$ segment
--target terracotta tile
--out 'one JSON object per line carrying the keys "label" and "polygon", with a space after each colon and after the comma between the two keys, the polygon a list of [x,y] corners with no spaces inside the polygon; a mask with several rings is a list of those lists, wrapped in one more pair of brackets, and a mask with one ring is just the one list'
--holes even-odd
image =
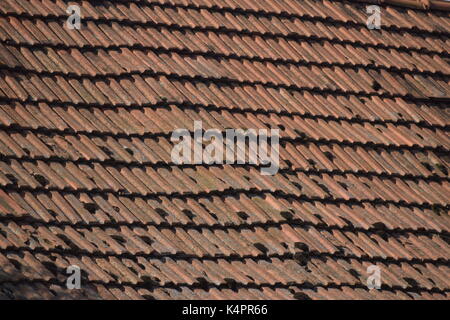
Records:
{"label": "terracotta tile", "polygon": [[[449,23],[441,11],[401,10],[387,3],[381,32],[366,29],[363,3],[327,1],[279,2],[197,0],[188,5],[183,1],[156,1],[152,3],[81,3],[83,15],[89,19],[80,30],[66,30],[64,1],[7,1],[0,4],[0,61],[6,66],[0,73],[0,185],[0,246],[15,252],[0,256],[0,262],[8,273],[19,265],[34,282],[33,291],[24,284],[9,290],[22,297],[64,298],[71,294],[49,280],[61,281],[51,266],[81,265],[92,284],[71,298],[96,299],[295,299],[304,295],[313,299],[446,299],[449,249],[448,239],[448,150],[447,121],[442,100],[448,93],[445,28]],[[261,176],[257,166],[211,165],[177,166],[172,163],[170,133],[181,127],[191,130],[194,120],[202,120],[205,128],[280,128],[280,172],[274,176]],[[382,268],[386,289],[374,292],[358,287],[374,258]],[[139,287],[149,281],[157,283],[151,290]],[[297,286],[312,283],[314,290]],[[244,288],[231,289],[237,283]]]}

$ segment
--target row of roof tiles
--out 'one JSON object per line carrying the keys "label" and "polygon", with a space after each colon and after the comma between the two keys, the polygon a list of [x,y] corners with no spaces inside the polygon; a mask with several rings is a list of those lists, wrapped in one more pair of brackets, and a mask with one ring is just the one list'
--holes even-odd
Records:
{"label": "row of roof tiles", "polygon": [[47,164],[41,160],[38,163],[12,160],[10,163],[0,162],[1,171],[1,185],[18,185],[22,187],[57,189],[88,190],[106,190],[118,192],[123,189],[132,194],[150,195],[155,194],[182,194],[225,191],[231,189],[243,190],[275,191],[298,197],[302,196],[310,198],[326,199],[330,198],[361,201],[379,201],[396,202],[405,201],[409,203],[446,205],[450,191],[448,181],[435,182],[404,180],[399,178],[389,179],[381,179],[377,177],[358,177],[352,174],[336,175],[297,172],[287,173],[280,173],[275,176],[262,177],[258,169],[254,168],[235,168],[227,165],[222,169],[215,167],[206,168],[202,167],[181,169],[177,167],[157,168],[148,167],[144,168],[130,168],[98,164],[94,165],[96,175],[90,170],[86,172],[68,163],[64,166],[57,162]]}
{"label": "row of roof tiles", "polygon": [[70,298],[81,299],[101,299],[99,298],[124,300],[137,299],[157,299],[166,300],[170,299],[185,300],[204,300],[217,299],[240,300],[244,299],[253,300],[264,300],[271,299],[275,300],[286,299],[308,299],[346,299],[350,300],[363,299],[386,299],[409,300],[413,299],[444,300],[449,299],[442,293],[406,291],[399,290],[369,292],[362,288],[356,288],[347,286],[337,287],[320,287],[314,290],[310,289],[304,289],[300,292],[298,287],[289,287],[285,288],[273,287],[249,288],[239,288],[234,290],[227,288],[211,288],[206,289],[181,286],[177,288],[159,288],[151,290],[143,288],[137,288],[127,285],[116,287],[106,286],[102,284],[92,284],[74,294],[70,293],[65,286],[54,284],[49,285],[45,282],[31,284],[24,282],[8,283],[2,286],[5,292],[2,296],[6,299],[16,298],[29,299],[66,299]]}
{"label": "row of roof tiles", "polygon": [[[255,0],[236,1],[200,0],[189,1],[181,0],[159,0],[155,1],[118,0],[106,2],[94,2],[82,1],[78,3],[82,9],[83,16],[95,18],[126,20],[130,19],[145,22],[150,20],[157,21],[155,15],[167,11],[171,13],[162,14],[161,18],[171,22],[180,21],[169,18],[174,14],[187,11],[194,16],[193,12],[198,12],[206,17],[195,21],[213,21],[214,17],[223,23],[228,22],[237,26],[241,27],[243,22],[241,17],[256,16],[276,25],[277,21],[291,19],[315,19],[333,24],[361,25],[366,23],[367,17],[366,8],[369,4],[356,4],[343,1],[307,0],[299,2],[294,0],[287,0],[272,2],[263,2]],[[383,24],[390,28],[401,28],[433,32],[447,32],[448,20],[445,19],[445,12],[440,13],[435,11],[431,14],[423,11],[388,7],[383,7]],[[14,0],[5,0],[0,7],[0,10],[6,13],[13,13],[34,15],[51,16],[65,15],[69,2],[61,0],[54,1],[46,0],[33,0],[25,2]],[[224,14],[228,20],[219,19],[217,13]],[[187,15],[183,16],[188,19]]]}
{"label": "row of roof tiles", "polygon": [[[80,113],[71,108],[66,111],[58,107],[51,112],[59,118],[52,117],[60,127],[52,133],[75,135],[63,132],[69,127],[83,134],[101,138],[103,134],[107,137],[123,138],[124,134],[141,139],[156,137],[168,137],[175,129],[186,129],[193,133],[195,121],[202,121],[203,130],[217,129],[225,134],[225,129],[229,128],[256,129],[279,129],[280,140],[287,142],[304,141],[320,141],[339,144],[348,143],[357,145],[371,143],[383,148],[396,147],[414,147],[428,149],[449,147],[450,143],[445,127],[429,128],[413,124],[397,125],[390,123],[366,123],[350,122],[343,120],[330,120],[305,118],[301,116],[278,116],[274,114],[231,113],[224,110],[217,112],[207,113],[201,110],[186,108],[181,109],[173,105],[167,108],[147,108],[143,110],[97,110],[97,114]],[[23,130],[28,129],[32,132],[39,133],[40,126],[34,127],[18,122],[21,118],[9,108],[4,106],[2,110],[9,111],[1,122],[5,126],[21,126]],[[115,123],[116,132],[112,133],[108,122]],[[44,114],[34,114],[42,119]],[[83,122],[89,115],[90,122]],[[177,113],[176,120],[170,116]],[[28,114],[28,119],[33,119],[29,112]],[[98,149],[94,153],[101,154]]]}
{"label": "row of roof tiles", "polygon": [[[11,274],[10,282],[28,279],[28,281],[49,281],[61,283],[66,279],[65,270],[71,264],[79,265],[85,275],[83,280],[108,285],[133,284],[138,286],[152,288],[176,286],[189,286],[202,285],[206,287],[228,286],[243,287],[278,286],[282,287],[295,286],[295,283],[318,287],[339,286],[350,286],[363,287],[367,277],[366,270],[371,262],[360,262],[356,259],[347,259],[312,258],[308,261],[306,269],[298,260],[291,259],[267,258],[262,260],[248,259],[243,259],[239,261],[228,261],[224,258],[218,258],[213,261],[201,260],[195,258],[187,260],[166,258],[162,260],[142,257],[127,257],[105,256],[64,254],[52,252],[40,252],[33,255],[27,251],[15,251],[2,250],[0,257],[5,266],[4,273]],[[397,264],[378,263],[383,270],[385,282],[384,289],[400,288],[406,291],[411,290],[413,281],[420,283],[415,290],[426,291],[437,291],[446,294],[444,288],[449,287],[444,273],[449,271],[447,267],[437,267],[430,264],[411,266],[405,263]],[[23,271],[22,276],[17,275],[14,265],[20,263],[27,263],[29,267]],[[204,282],[205,276],[212,280],[209,284]],[[266,273],[260,270],[266,268]]]}
{"label": "row of roof tiles", "polygon": [[[56,16],[54,20],[47,23],[43,16],[25,16],[10,14],[3,14],[0,20],[0,39],[26,44],[47,44],[62,45],[81,48],[95,46],[105,47],[134,45],[143,44],[147,46],[156,42],[159,46],[170,47],[175,45],[169,43],[174,40],[177,46],[190,41],[186,34],[191,36],[197,45],[209,47],[209,43],[221,44],[223,42],[232,48],[240,48],[227,38],[254,38],[259,47],[267,43],[271,46],[275,42],[285,43],[291,40],[307,40],[315,43],[323,41],[366,48],[370,47],[422,51],[444,54],[448,52],[449,40],[443,35],[426,35],[401,31],[396,32],[381,29],[375,32],[368,30],[366,25],[355,26],[349,25],[335,25],[318,21],[308,21],[285,19],[278,22],[279,29],[275,28],[273,22],[265,21],[266,25],[259,23],[259,17],[241,17],[247,27],[230,24],[227,19],[230,15],[220,15],[220,21],[209,21],[198,12],[198,17],[192,21],[184,21],[184,17],[189,17],[197,12],[187,11],[182,15],[175,11],[171,12],[172,17],[170,21],[163,19],[165,9],[161,9],[160,15],[154,15],[154,21],[143,23],[136,20],[129,20],[125,21],[106,19],[97,19],[84,17],[86,27],[70,32],[64,27],[67,19],[67,14]],[[245,42],[241,41],[241,45],[245,48]],[[153,13],[153,8],[148,10]],[[209,11],[201,11],[205,14]]]}
{"label": "row of roof tiles", "polygon": [[[47,193],[40,191],[7,188],[8,193],[2,192],[1,213],[5,216],[12,215],[25,218],[27,212],[38,221],[60,221],[66,223],[71,222],[76,224],[89,223],[109,224],[115,221],[122,223],[140,223],[160,225],[185,225],[193,222],[206,225],[238,226],[245,223],[250,225],[261,223],[285,223],[301,221],[318,225],[324,223],[331,226],[354,228],[370,230],[381,222],[383,227],[392,230],[402,229],[446,231],[445,211],[435,205],[430,208],[401,204],[388,204],[366,202],[360,203],[337,203],[315,199],[303,199],[290,198],[268,193],[243,192],[219,195],[210,194],[202,195],[187,195],[183,197],[161,196],[157,198],[133,196],[111,192],[96,193],[74,192],[51,191]],[[390,215],[394,211],[395,216]],[[168,214],[173,211],[173,215]]]}
{"label": "row of roof tiles", "polygon": [[[280,170],[288,172],[325,173],[366,175],[370,177],[384,177],[391,178],[398,177],[429,180],[444,180],[448,173],[445,154],[435,150],[418,150],[406,148],[392,149],[380,146],[371,147],[356,145],[341,145],[337,143],[322,143],[318,146],[314,141],[306,143],[286,142],[280,148]],[[136,138],[92,136],[83,134],[59,134],[51,133],[51,138],[38,132],[23,130],[20,134],[15,127],[9,135],[3,131],[0,135],[0,148],[6,159],[13,160],[43,161],[47,163],[67,161],[83,165],[90,161],[93,165],[103,163],[120,167],[127,165],[131,168],[145,165],[157,168],[164,164],[175,165],[171,158],[172,143],[167,137],[151,138]],[[381,158],[379,152],[383,154]]]}
{"label": "row of roof tiles", "polygon": [[[439,98],[448,98],[448,22],[446,14],[387,8],[387,30],[368,32],[363,7],[341,2],[315,1],[294,2],[294,11],[284,12],[292,1],[264,3],[243,2],[241,9],[235,10],[233,1],[170,2],[163,5],[124,1],[91,4],[85,1],[81,3],[86,27],[69,33],[64,29],[66,1],[19,2],[10,0],[0,3],[1,60],[7,64],[0,73],[2,129],[0,147],[6,157],[0,164],[0,262],[6,266],[0,278],[0,294],[29,296],[29,281],[46,295],[68,296],[61,288],[62,272],[70,263],[82,266],[88,286],[79,294],[85,297],[134,298],[328,298],[363,297],[448,299],[448,196],[450,192],[445,152],[448,148],[447,118]],[[205,128],[250,127],[278,127],[282,130],[281,173],[273,177],[262,177],[255,166],[171,166],[168,157],[171,146],[167,135],[177,126],[189,128],[193,121],[203,119]],[[369,264],[382,264],[385,283],[381,292],[368,293],[363,275]],[[258,54],[243,43],[249,38],[268,55]],[[325,50],[340,49],[340,57],[329,61]],[[362,49],[382,58],[354,57]],[[279,57],[268,52],[275,48],[283,48]],[[293,71],[302,82],[288,77]],[[312,39],[312,44],[294,41]],[[354,55],[349,64],[345,57]]]}
{"label": "row of roof tiles", "polygon": [[[11,133],[1,133],[0,138],[2,152],[11,158],[23,158],[34,159],[85,160],[99,161],[112,160],[117,164],[152,164],[171,163],[171,150],[173,146],[167,134],[147,135],[135,135],[127,137],[120,134],[76,133],[60,131],[33,130],[28,127],[12,126],[6,129]],[[306,138],[295,140],[281,138],[281,168],[291,167],[295,170],[303,168],[307,170],[369,172],[374,172],[379,174],[420,175],[428,177],[434,174],[439,175],[446,175],[448,171],[445,161],[445,154],[441,154],[441,149],[430,146],[416,146],[380,144],[372,145],[363,145],[359,142],[341,142],[333,140],[310,139]],[[378,158],[373,152],[383,151],[387,158]],[[346,163],[350,157],[355,159],[354,163]],[[289,155],[298,155],[294,160],[289,159]],[[329,153],[337,152],[336,156]]]}
{"label": "row of roof tiles", "polygon": [[[289,67],[299,65],[339,66],[345,68],[365,67],[371,69],[385,69],[403,73],[417,73],[448,74],[450,69],[446,63],[439,55],[379,48],[365,48],[325,41],[316,42],[285,40],[267,42],[266,40],[247,37],[232,37],[225,35],[216,38],[212,41],[201,40],[205,35],[200,32],[192,33],[174,38],[178,32],[164,33],[156,30],[152,35],[156,39],[167,38],[168,45],[157,41],[152,41],[148,34],[138,38],[141,42],[139,47],[135,44],[112,48],[88,48],[84,49],[66,48],[58,44],[46,43],[45,46],[35,45],[28,48],[17,43],[11,43],[2,48],[0,61],[8,62],[9,66],[45,71],[95,75],[137,70],[137,65],[117,65],[117,61],[139,61],[154,52],[167,54],[178,53],[183,56],[196,54],[198,59],[214,58],[247,63],[264,62],[269,65]],[[229,45],[231,41],[240,43],[239,50],[231,49]],[[272,47],[271,51],[263,50],[267,46]],[[177,39],[185,39],[184,44]]]}
{"label": "row of roof tiles", "polygon": [[[72,82],[92,82],[102,79],[107,83],[120,81],[133,84],[136,78],[140,78],[141,82],[148,77],[157,75],[174,76],[192,80],[200,79],[207,82],[226,82],[230,85],[241,86],[245,84],[267,86],[272,88],[303,89],[318,90],[368,94],[375,95],[385,94],[393,96],[402,96],[411,95],[418,98],[433,97],[448,97],[450,93],[448,76],[443,76],[399,74],[384,70],[367,70],[361,67],[344,70],[339,66],[325,67],[293,65],[275,65],[271,63],[265,63],[234,60],[219,60],[208,57],[200,57],[182,56],[175,53],[158,55],[150,51],[146,53],[134,51],[134,55],[129,51],[126,59],[106,57],[96,60],[96,66],[106,71],[93,75],[69,75],[62,71],[49,71],[48,69],[59,69],[56,64],[43,71],[38,71],[33,68],[24,70],[28,74],[34,74],[34,78],[44,79],[59,74],[64,75],[63,79]],[[15,85],[14,90],[19,93],[26,94],[19,84],[13,82],[21,81],[20,77],[21,69],[19,75],[2,73]],[[97,90],[94,84],[89,88],[98,101],[106,101],[107,90]],[[135,96],[139,93],[139,89],[132,86],[127,90]],[[68,64],[59,64],[67,69]],[[69,72],[76,68],[70,67]]]}
{"label": "row of roof tiles", "polygon": [[[203,81],[188,81],[173,76],[145,77],[134,75],[128,79],[116,79],[112,78],[92,80],[67,79],[57,75],[52,77],[31,75],[27,77],[20,73],[0,72],[0,89],[6,98],[33,101],[46,101],[72,105],[77,103],[79,108],[84,104],[103,106],[114,105],[115,107],[137,105],[149,106],[159,103],[169,104],[170,102],[183,103],[190,105],[200,105],[208,111],[214,111],[211,106],[232,111],[262,111],[272,114],[276,114],[327,117],[338,120],[353,119],[365,121],[375,121],[380,120],[415,123],[422,122],[442,126],[447,125],[445,109],[440,110],[443,104],[436,101],[423,101],[406,97],[386,97],[376,94],[368,96],[363,94],[346,94],[335,92],[316,92],[317,89],[301,90],[268,87],[248,84],[234,85],[221,82]],[[116,132],[118,127],[109,123],[108,127]]]}
{"label": "row of roof tiles", "polygon": [[[193,259],[186,261],[167,258],[163,260],[148,260],[140,257],[136,259],[123,258],[119,260],[114,257],[106,258],[84,256],[80,258],[69,254],[62,257],[54,253],[37,253],[32,258],[28,252],[12,252],[7,255],[9,263],[6,267],[6,275],[15,275],[12,263],[27,263],[31,268],[25,272],[30,280],[22,280],[22,282],[32,281],[36,283],[47,281],[50,277],[53,283],[57,282],[58,272],[64,271],[68,264],[79,264],[90,276],[91,283],[104,285],[111,291],[124,289],[129,285],[137,289],[149,288],[151,293],[158,292],[159,287],[168,288],[177,287],[177,290],[162,290],[173,293],[164,298],[180,299],[184,296],[179,292],[184,287],[199,288],[197,293],[205,297],[227,298],[228,288],[241,295],[233,296],[248,300],[250,296],[242,295],[241,290],[250,287],[259,293],[259,298],[293,299],[291,289],[306,288],[317,287],[306,291],[310,297],[322,297],[313,293],[329,287],[341,290],[345,287],[359,288],[357,296],[371,299],[383,297],[397,298],[394,293],[406,298],[444,298],[448,296],[445,290],[441,291],[437,287],[447,285],[442,282],[447,270],[435,267],[429,264],[422,266],[417,265],[413,267],[403,264],[399,266],[379,263],[384,273],[386,269],[386,280],[389,284],[383,286],[380,297],[375,293],[369,293],[361,283],[366,279],[363,275],[368,263],[360,263],[356,260],[349,260],[311,259],[308,263],[307,271],[298,266],[298,261],[274,258],[262,261],[249,260],[230,262],[220,258],[215,261],[206,262]],[[282,296],[267,296],[265,291],[267,287],[284,288],[287,292]],[[309,281],[293,283],[292,278],[286,273],[296,271],[298,277]],[[347,295],[336,292],[333,298],[347,298]],[[115,298],[106,292],[98,291],[104,297]],[[140,296],[133,296],[132,298],[148,298],[141,292]],[[214,289],[226,292],[216,296]],[[231,281],[230,275],[238,276],[238,280]],[[204,278],[215,279],[210,283],[205,282]],[[197,299],[197,295],[187,295],[191,299]],[[420,285],[413,280],[409,275],[419,280]],[[11,284],[21,283],[19,278]],[[350,278],[345,272],[349,272],[354,276]],[[308,276],[315,273],[316,277]],[[48,269],[53,270],[49,274]]]}
{"label": "row of roof tiles", "polygon": [[181,227],[137,226],[128,225],[114,226],[96,226],[86,227],[66,225],[59,227],[57,223],[53,226],[51,222],[35,224],[24,223],[19,220],[17,224],[14,221],[0,224],[0,247],[4,250],[21,251],[78,253],[82,255],[137,257],[160,259],[167,257],[184,260],[192,258],[211,260],[222,258],[232,261],[239,261],[249,258],[259,261],[264,261],[271,257],[297,260],[301,266],[306,266],[310,258],[328,258],[357,259],[368,262],[381,262],[397,264],[401,262],[411,265],[431,263],[448,270],[448,260],[441,258],[450,254],[448,234],[407,231],[402,232],[390,231],[381,229],[369,232],[358,229],[315,226],[311,224],[306,226],[285,223],[269,226],[247,227],[243,225],[237,228],[229,227],[225,228],[203,227],[193,225]]}

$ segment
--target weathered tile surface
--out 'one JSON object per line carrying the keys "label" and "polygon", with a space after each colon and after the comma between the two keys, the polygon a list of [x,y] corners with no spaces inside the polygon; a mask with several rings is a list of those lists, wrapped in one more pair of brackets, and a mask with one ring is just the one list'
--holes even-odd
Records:
{"label": "weathered tile surface", "polygon": [[[449,4],[433,1],[393,0],[382,4],[382,30],[368,30],[366,6],[377,1],[284,0],[278,1],[240,0],[137,0],[81,1],[82,27],[79,31],[66,28],[68,0],[2,0],[0,10],[0,298],[105,299],[450,299],[450,264],[449,173],[450,33]],[[193,121],[202,119],[204,129],[251,128],[280,128],[280,172],[274,176],[262,176],[256,165],[177,165],[171,161],[171,132],[179,127],[193,130]],[[82,290],[66,290],[66,267],[77,264],[82,270]],[[382,268],[382,290],[367,290],[367,267],[374,264]]]}

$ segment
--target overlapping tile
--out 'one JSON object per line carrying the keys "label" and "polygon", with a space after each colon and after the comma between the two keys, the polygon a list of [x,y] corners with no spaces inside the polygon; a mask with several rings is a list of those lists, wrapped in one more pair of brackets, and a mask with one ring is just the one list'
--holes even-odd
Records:
{"label": "overlapping tile", "polygon": [[[80,2],[84,21],[81,30],[65,29],[67,1],[5,0],[0,5],[0,262],[0,298],[38,298],[149,299],[448,299],[449,291],[449,146],[447,105],[450,97],[449,21],[445,6],[432,4],[432,10],[399,7],[403,0],[383,5],[383,27],[379,32],[367,30],[365,7],[369,1],[234,1],[198,0],[188,3],[179,0]],[[280,171],[274,176],[260,176],[259,165],[176,165],[171,159],[171,132],[182,127],[192,132],[195,120],[202,120],[204,129],[251,128],[280,129]],[[74,292],[65,288],[65,269],[71,265],[81,266],[83,289]],[[384,274],[381,291],[367,290],[367,267],[376,263]]]}

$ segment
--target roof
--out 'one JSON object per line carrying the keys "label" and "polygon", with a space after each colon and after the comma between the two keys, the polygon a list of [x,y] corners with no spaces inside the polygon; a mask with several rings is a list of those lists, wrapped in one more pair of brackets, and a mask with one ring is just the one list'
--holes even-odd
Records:
{"label": "roof", "polygon": [[[436,1],[381,1],[381,30],[367,29],[366,1],[289,0],[269,1],[247,0],[114,0],[110,1],[2,0],[0,8],[0,298],[179,299],[448,299],[450,290],[449,176],[450,26],[447,3]],[[194,120],[202,120],[204,128],[280,128],[280,171],[274,176],[261,176],[258,165],[173,164],[170,135],[176,128],[192,128]],[[68,4],[78,3],[82,12],[81,30],[65,28]],[[67,267],[77,265],[82,271],[82,289],[66,289]],[[379,266],[382,285],[380,290],[367,289],[368,266]]]}
{"label": "roof", "polygon": [[450,5],[449,0],[354,0],[355,2],[366,3],[371,3],[377,5],[381,5],[385,4],[416,9],[430,10],[430,9],[434,10],[438,10],[449,11],[450,9]]}

